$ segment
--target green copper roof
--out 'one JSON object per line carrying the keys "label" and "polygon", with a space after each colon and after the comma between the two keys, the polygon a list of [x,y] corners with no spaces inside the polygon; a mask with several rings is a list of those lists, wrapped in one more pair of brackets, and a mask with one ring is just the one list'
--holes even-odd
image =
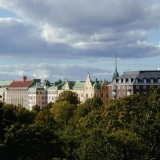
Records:
{"label": "green copper roof", "polygon": [[119,77],[119,74],[116,69],[115,72],[113,74],[113,79],[115,79]]}
{"label": "green copper roof", "polygon": [[97,78],[93,85],[93,89],[97,90],[100,89],[100,84],[97,80]]}
{"label": "green copper roof", "polygon": [[31,85],[29,88],[29,90],[44,90],[44,86],[39,83],[38,83]]}
{"label": "green copper roof", "polygon": [[56,82],[51,86],[47,89],[49,90],[56,90],[61,89],[64,85],[65,83],[61,81],[57,81],[59,82]]}
{"label": "green copper roof", "polygon": [[50,86],[50,82],[48,80],[44,80],[44,86],[45,86],[49,87]]}
{"label": "green copper roof", "polygon": [[73,89],[84,88],[85,84],[85,81],[75,81],[73,88]]}

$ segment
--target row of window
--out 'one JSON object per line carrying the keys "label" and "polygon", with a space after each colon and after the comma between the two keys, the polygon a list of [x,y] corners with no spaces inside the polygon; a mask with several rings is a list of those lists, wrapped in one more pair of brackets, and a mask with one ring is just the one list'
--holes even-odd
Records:
{"label": "row of window", "polygon": [[[156,79],[153,78],[149,79],[144,78],[143,81],[143,83],[156,83],[154,82],[160,83],[160,78]],[[136,78],[135,82],[137,83],[141,82],[140,79]]]}
{"label": "row of window", "polygon": [[[120,96],[124,96],[127,95],[127,96],[131,95],[131,92],[118,92],[119,97]],[[118,94],[116,92],[112,92],[112,96],[116,96]]]}
{"label": "row of window", "polygon": [[[160,78],[156,79],[152,78],[149,79],[145,78],[143,80],[136,78],[135,81],[137,83],[141,82],[146,83],[156,83],[154,82],[160,83]],[[115,78],[114,83],[133,83],[131,82],[135,79],[132,78],[130,79],[116,79]]]}
{"label": "row of window", "polygon": [[117,86],[112,86],[112,89],[115,90],[116,88],[119,89],[131,89],[131,86],[127,85],[129,86],[119,86],[115,87]]}
{"label": "row of window", "polygon": [[[34,101],[29,101],[29,105],[36,105],[36,102]],[[39,104],[37,105],[46,104],[47,104],[47,101],[42,101],[41,104],[40,104],[40,100],[38,103]]]}
{"label": "row of window", "polygon": [[[142,86],[143,89],[147,89],[147,86],[145,85]],[[138,85],[137,84],[136,89],[140,89],[140,86]]]}

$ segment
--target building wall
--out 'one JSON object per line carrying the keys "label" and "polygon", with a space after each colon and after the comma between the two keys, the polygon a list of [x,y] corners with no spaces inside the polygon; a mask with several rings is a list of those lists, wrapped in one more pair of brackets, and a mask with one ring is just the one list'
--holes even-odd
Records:
{"label": "building wall", "polygon": [[55,90],[49,89],[48,92],[48,103],[53,102],[55,102],[58,96],[58,90],[53,89]]}
{"label": "building wall", "polygon": [[108,86],[107,82],[103,82],[103,83],[100,89],[101,93],[100,91],[100,96],[102,101],[104,105],[107,105],[108,103],[108,95],[109,97],[108,92]]}
{"label": "building wall", "polygon": [[16,89],[18,88],[14,88],[12,89],[8,89],[7,92],[7,103],[12,104],[16,106],[20,105],[28,109],[29,109],[28,104],[28,89],[26,88]]}
{"label": "building wall", "polygon": [[32,91],[31,90],[29,91],[28,92],[28,106],[29,110],[32,110],[32,108],[35,104],[36,105],[40,106],[41,109],[46,106],[48,102],[47,95],[47,91],[46,91],[43,89],[39,90]]}

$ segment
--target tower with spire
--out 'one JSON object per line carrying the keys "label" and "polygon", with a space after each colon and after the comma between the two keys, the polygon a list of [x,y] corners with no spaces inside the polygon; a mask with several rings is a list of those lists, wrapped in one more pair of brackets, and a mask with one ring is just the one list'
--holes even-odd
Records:
{"label": "tower with spire", "polygon": [[113,74],[113,78],[111,79],[115,79],[119,77],[119,74],[117,70],[117,56],[115,52],[115,72]]}

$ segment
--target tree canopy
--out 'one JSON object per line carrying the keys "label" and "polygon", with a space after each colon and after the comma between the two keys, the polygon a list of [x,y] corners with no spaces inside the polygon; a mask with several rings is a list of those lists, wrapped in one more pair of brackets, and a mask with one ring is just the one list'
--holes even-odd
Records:
{"label": "tree canopy", "polygon": [[0,144],[0,151],[1,157],[5,156],[5,160],[10,160],[9,155],[11,155],[13,160],[16,159],[54,159],[61,160],[59,159],[72,160],[118,160],[147,160],[160,159],[160,89],[152,87],[147,93],[148,94],[133,95],[116,100],[111,100],[105,108],[100,99],[96,97],[89,99],[82,104],[78,104],[77,95],[68,90],[62,93],[55,103],[51,103],[49,104],[41,110],[37,110],[29,111],[21,106],[17,107],[7,104],[1,104],[0,107],[1,131]]}

